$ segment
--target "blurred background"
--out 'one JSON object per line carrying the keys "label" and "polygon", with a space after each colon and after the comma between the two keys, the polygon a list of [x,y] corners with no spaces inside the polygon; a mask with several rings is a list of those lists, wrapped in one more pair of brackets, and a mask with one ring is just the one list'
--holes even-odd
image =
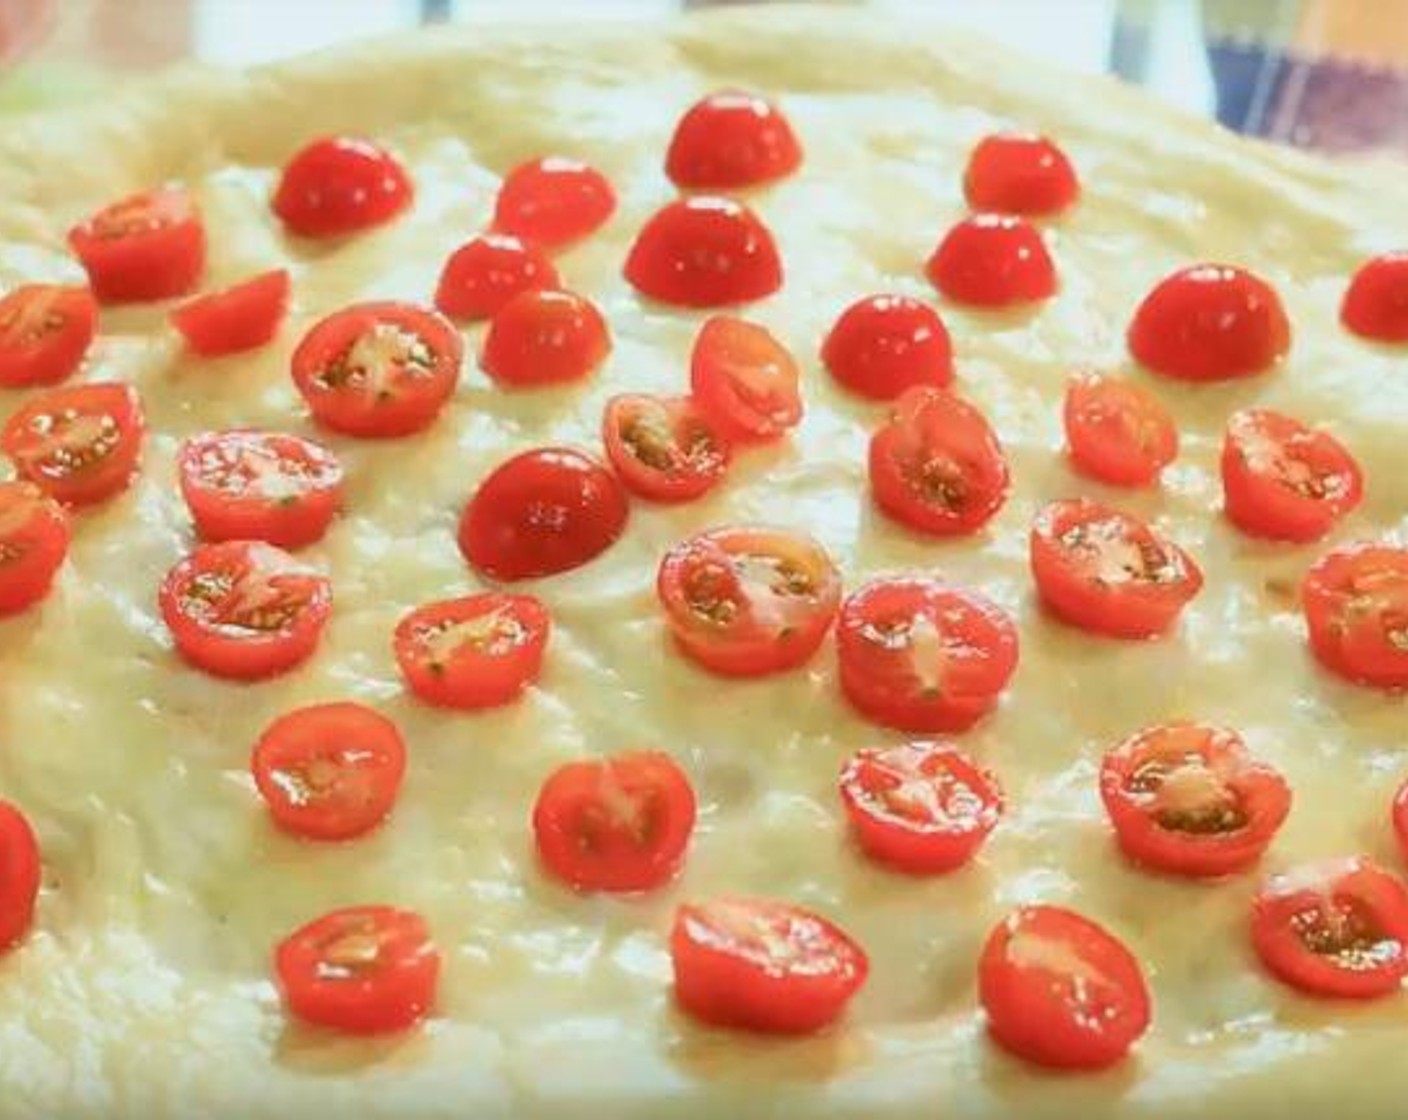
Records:
{"label": "blurred background", "polygon": [[[1300,146],[1334,152],[1408,152],[1408,0],[868,0],[880,20],[920,13],[958,23],[1080,71],[1111,71],[1188,110],[1217,118],[1233,129]],[[644,18],[750,0],[0,0],[0,111],[19,111],[83,100],[133,76],[191,60],[223,65],[244,65],[280,58],[347,40],[445,21],[512,19],[554,21]]]}

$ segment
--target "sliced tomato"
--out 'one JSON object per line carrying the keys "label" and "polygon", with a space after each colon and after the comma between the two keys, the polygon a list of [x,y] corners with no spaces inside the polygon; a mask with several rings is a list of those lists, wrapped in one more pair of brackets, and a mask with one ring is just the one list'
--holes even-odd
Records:
{"label": "sliced tomato", "polygon": [[890,419],[875,432],[870,442],[868,462],[871,492],[876,505],[887,515],[916,531],[938,536],[972,534],[988,522],[1005,503],[1011,484],[1006,456],[990,424],[979,410],[944,390],[919,388],[910,390],[897,401]]}
{"label": "sliced tomato", "polygon": [[571,292],[556,290],[528,290],[512,298],[494,315],[485,334],[479,366],[501,387],[526,388],[580,381],[597,369],[610,352],[611,342],[605,319],[590,300]]}
{"label": "sliced tomato", "polygon": [[927,263],[926,275],[939,291],[954,303],[988,309],[998,309],[1042,301],[1054,295],[1057,287],[1055,267],[1039,231],[1023,218],[998,214],[978,214],[962,220],[945,235]]}
{"label": "sliced tomato", "polygon": [[510,703],[539,677],[550,630],[550,616],[545,606],[534,597],[490,592],[426,604],[408,613],[397,626],[393,640],[395,657],[408,686],[422,700],[444,708],[481,709]]}
{"label": "sliced tomato", "polygon": [[1098,924],[1070,910],[1045,904],[1019,907],[990,933],[979,963],[979,997],[987,1015],[989,1033],[1003,1048],[1026,1061],[1056,1069],[1091,1070],[1107,1067],[1121,1060],[1146,1031],[1151,1019],[1150,995],[1139,963],[1119,939]]}
{"label": "sliced tomato", "polygon": [[314,140],[298,151],[284,167],[271,203],[275,214],[291,234],[311,238],[341,237],[384,224],[406,210],[413,201],[414,189],[409,175],[397,157],[369,139],[346,136],[331,136]]}
{"label": "sliced tomato", "polygon": [[139,396],[131,385],[110,382],[85,384],[47,390],[35,396],[8,419],[0,433],[0,447],[11,460],[20,476],[36,484],[57,501],[76,506],[96,504],[125,490],[138,469],[145,426]]}
{"label": "sliced tomato", "polygon": [[840,790],[857,841],[866,855],[896,870],[917,875],[942,874],[956,869],[971,860],[1001,817],[1004,799],[996,778],[958,750],[943,743],[913,742],[881,749],[864,749],[851,758],[842,772]]}
{"label": "sliced tomato", "polygon": [[1396,839],[1400,850],[1405,860],[1408,860],[1408,779],[1398,789],[1393,801],[1391,811],[1391,819]]}
{"label": "sliced tomato", "polygon": [[332,607],[331,581],[278,548],[261,542],[233,541],[200,546],[169,571],[160,588],[159,605],[177,650],[189,664],[215,676],[246,680],[266,678],[284,672],[306,660],[315,651]]}
{"label": "sliced tomato", "polygon": [[56,574],[67,556],[71,539],[70,521],[62,507],[34,484],[23,481],[0,482],[0,616],[18,613],[41,601],[49,592]]}
{"label": "sliced tomato", "polygon": [[1109,751],[1102,762],[1099,788],[1122,851],[1136,863],[1177,876],[1212,877],[1243,871],[1259,860],[1284,821],[1291,807],[1291,789],[1277,770],[1252,756],[1239,734],[1228,729],[1187,722],[1157,725],[1140,731]]}
{"label": "sliced tomato", "polygon": [[182,493],[191,512],[198,533],[205,541],[258,540],[293,550],[315,542],[325,534],[341,502],[344,472],[338,458],[321,444],[290,434],[245,430],[196,434],[183,443],[177,457]]}
{"label": "sliced tomato", "polygon": [[10,291],[0,300],[0,388],[23,388],[57,384],[77,371],[94,338],[97,328],[97,306],[89,290],[81,287],[46,284],[24,284]]}
{"label": "sliced tomato", "polygon": [[755,301],[780,289],[783,281],[783,266],[771,232],[751,209],[730,198],[700,195],[674,201],[657,212],[640,231],[628,255],[624,275],[641,294],[663,303],[691,308],[713,308]]}
{"label": "sliced tomato", "polygon": [[494,225],[496,231],[520,237],[549,248],[562,247],[590,235],[603,225],[616,210],[615,189],[600,171],[580,161],[560,156],[548,156],[526,162],[512,169],[502,183],[496,199]]}
{"label": "sliced tomato", "polygon": [[281,268],[262,273],[230,287],[199,296],[175,309],[171,314],[171,321],[193,353],[203,357],[216,357],[257,349],[273,339],[288,310],[291,284],[289,271]]}
{"label": "sliced tomato", "polygon": [[1408,251],[1384,253],[1367,261],[1356,271],[1345,293],[1340,311],[1341,323],[1352,333],[1377,342],[1398,343],[1408,341]]}
{"label": "sliced tomato", "polygon": [[964,177],[964,194],[973,210],[1034,216],[1053,216],[1069,208],[1079,197],[1079,184],[1072,164],[1060,147],[1045,137],[1015,133],[1002,133],[983,137],[970,154]]}
{"label": "sliced tomato", "polygon": [[185,295],[197,287],[206,263],[206,238],[202,218],[189,192],[180,185],[169,185],[125,198],[101,210],[69,231],[68,241],[86,271],[93,294],[104,303],[155,301]]}
{"label": "sliced tomato", "polygon": [[670,629],[681,650],[702,667],[725,676],[757,676],[794,669],[808,660],[817,650],[835,618],[842,588],[838,570],[823,548],[811,538],[791,531],[756,527],[729,527],[698,534],[674,546],[664,557],[657,578],[657,590]]}
{"label": "sliced tomato", "polygon": [[900,295],[873,295],[851,304],[834,323],[823,344],[822,358],[832,376],[848,390],[873,399],[889,400],[916,386],[946,387],[953,379],[953,361],[949,334],[937,312],[922,302]]}
{"label": "sliced tomato", "polygon": [[609,399],[603,417],[603,437],[607,458],[629,491],[645,499],[666,502],[681,502],[698,498],[721,483],[731,458],[728,441],[690,397],[663,398],[644,394],[626,394]]}
{"label": "sliced tomato", "polygon": [[1352,681],[1388,689],[1408,688],[1408,548],[1396,545],[1360,543],[1341,547],[1325,555],[1311,567],[1302,585],[1302,600],[1312,652],[1326,668]]}
{"label": "sliced tomato", "polygon": [[1038,591],[1045,606],[1061,620],[1087,631],[1123,639],[1151,638],[1170,629],[1185,606],[1203,587],[1202,571],[1185,551],[1133,516],[1084,498],[1050,503],[1038,513],[1030,538],[1030,561]]}
{"label": "sliced tomato", "polygon": [[441,957],[431,940],[425,921],[418,914],[385,906],[359,906],[334,911],[303,926],[281,942],[275,951],[275,968],[286,1007],[294,1017],[310,1025],[356,1035],[392,1033],[408,1029],[425,1016],[434,1003]]}
{"label": "sliced tomato", "polygon": [[802,164],[802,149],[786,117],[777,105],[755,94],[732,90],[714,92],[694,104],[679,120],[667,150],[665,172],[677,186],[687,189],[729,190],[761,185],[788,176]]}
{"label": "sliced tomato", "polygon": [[280,716],[265,730],[254,748],[251,764],[253,777],[275,823],[286,832],[311,840],[340,841],[363,835],[381,823],[391,811],[397,797],[406,766],[406,749],[396,725],[375,711],[358,703],[340,702],[303,707]]}
{"label": "sliced tomato", "polygon": [[41,880],[41,859],[37,841],[28,820],[16,806],[0,799],[0,955],[12,948],[25,936],[32,924]]}
{"label": "sliced tomato", "polygon": [[676,999],[684,1012],[709,1025],[767,1033],[802,1034],[820,1030],[835,1021],[868,977],[869,961],[861,946],[826,918],[796,906],[770,900],[724,897],[679,907],[670,940]]}
{"label": "sliced tomato", "polygon": [[660,887],[678,874],[696,821],[696,798],[687,775],[668,755],[658,751],[635,751],[604,758],[569,763],[553,772],[543,785],[534,807],[533,826],[539,856],[548,873],[581,892],[640,892]]}
{"label": "sliced tomato", "polygon": [[1177,428],[1171,414],[1157,398],[1133,382],[1086,371],[1071,378],[1064,401],[1063,418],[1069,456],[1080,472],[1110,485],[1135,487],[1156,483],[1161,473],[1177,456],[1179,445]]}
{"label": "sliced tomato", "polygon": [[455,320],[478,320],[491,318],[508,302],[525,291],[560,288],[559,274],[551,261],[541,249],[514,236],[490,233],[474,237],[451,254],[441,274],[435,296],[435,305],[440,312]]}
{"label": "sliced tomato", "polygon": [[692,392],[701,410],[719,425],[727,438],[741,442],[770,440],[798,425],[803,414],[799,367],[789,350],[762,325],[724,314],[707,319],[697,336],[692,350],[690,372]]}
{"label": "sliced tomato", "polygon": [[292,355],[293,380],[317,422],[332,431],[361,438],[393,438],[421,431],[432,423],[455,390],[462,361],[462,340],[457,330],[438,313],[405,303],[374,302],[352,305],[321,320],[308,331]]}

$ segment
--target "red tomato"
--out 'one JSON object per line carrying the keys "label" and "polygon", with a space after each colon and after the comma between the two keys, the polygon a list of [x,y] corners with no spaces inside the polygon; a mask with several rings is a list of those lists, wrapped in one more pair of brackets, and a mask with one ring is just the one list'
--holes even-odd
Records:
{"label": "red tomato", "polygon": [[1408,342],[1408,252],[1390,252],[1371,259],[1363,264],[1355,273],[1345,293],[1340,311],[1341,323],[1350,331],[1362,337],[1384,343]]}
{"label": "red tomato", "polygon": [[1055,294],[1057,285],[1055,268],[1039,231],[1022,218],[1008,215],[978,214],[962,220],[946,234],[926,264],[927,276],[939,291],[953,302],[981,308],[1002,308],[1044,300]]}
{"label": "red tomato", "polygon": [[205,267],[206,239],[202,218],[186,188],[170,185],[122,199],[69,230],[68,241],[86,271],[94,296],[106,303],[155,301],[187,294],[197,286]]}
{"label": "red tomato", "polygon": [[1408,969],[1408,892],[1398,879],[1361,856],[1312,863],[1269,878],[1254,900],[1251,927],[1253,947],[1267,969],[1280,980],[1310,995],[1354,999],[1371,999],[1398,993]]}
{"label": "red tomato", "polygon": [[1005,1049],[1028,1062],[1057,1069],[1094,1070],[1119,1062],[1146,1031],[1152,1018],[1149,991],[1137,960],[1115,936],[1096,923],[1062,907],[1031,905],[1018,908],[991,932],[979,962],[979,997],[987,1014],[989,1035]]}
{"label": "red tomato", "polygon": [[1198,593],[1203,583],[1202,571],[1185,551],[1134,517],[1088,499],[1053,501],[1038,513],[1030,538],[1030,560],[1038,592],[1047,609],[1065,622],[1090,632],[1125,639],[1151,638],[1171,628],[1185,605]]}
{"label": "red tomato", "polygon": [[982,595],[921,577],[877,579],[850,596],[843,604],[836,631],[841,689],[856,709],[882,725],[915,732],[964,731],[993,709],[1019,662],[1016,626],[1002,610]]}
{"label": "red tomato", "polygon": [[816,541],[800,533],[762,528],[727,527],[699,534],[674,546],[662,560],[656,585],[669,627],[682,651],[704,668],[726,676],[756,676],[794,669],[809,659],[818,648],[837,614],[841,589],[840,575],[831,559]]}
{"label": "red tomato", "polygon": [[67,556],[71,538],[70,522],[62,507],[32,483],[21,481],[0,482],[0,616],[19,613],[45,598],[51,588],[55,575]]}
{"label": "red tomato", "polygon": [[1290,811],[1291,791],[1282,776],[1271,766],[1253,757],[1237,732],[1201,724],[1177,723],[1148,727],[1122,742],[1104,757],[1100,777],[1100,791],[1121,848],[1132,861],[1174,875],[1210,878],[1245,870],[1259,860]]}
{"label": "red tomato", "polygon": [[628,514],[628,497],[613,473],[592,457],[569,448],[542,448],[518,454],[503,463],[483,480],[465,508],[459,524],[458,543],[464,558],[480,573],[492,579],[512,581],[551,575],[579,568],[609,548],[623,532]]}
{"label": "red tomato", "polygon": [[280,716],[263,733],[253,751],[251,767],[256,786],[266,802],[275,823],[289,833],[311,840],[338,841],[358,837],[379,825],[393,809],[406,767],[405,745],[395,725],[377,712],[358,703],[343,702],[306,706]]}
{"label": "red tomato", "polygon": [[557,290],[528,290],[512,298],[496,313],[486,332],[480,359],[481,368],[502,387],[527,388],[578,381],[588,376],[606,359],[611,347],[607,324],[592,301],[570,292]]}
{"label": "red tomato", "polygon": [[1156,397],[1132,382],[1085,371],[1072,378],[1066,392],[1063,415],[1068,452],[1074,465],[1084,474],[1111,485],[1136,487],[1156,483],[1163,469],[1176,458],[1180,441],[1172,415]]}
{"label": "red tomato", "polygon": [[698,498],[722,482],[731,458],[728,443],[691,397],[664,398],[642,394],[626,394],[609,399],[603,417],[603,437],[608,460],[628,489],[638,496],[653,501],[680,502]]}
{"label": "red tomato", "polygon": [[514,297],[525,291],[560,288],[560,280],[556,269],[543,250],[514,236],[490,233],[474,237],[451,254],[442,271],[435,296],[435,306],[445,315],[456,320],[478,320],[490,318]]}
{"label": "red tomato", "polygon": [[1130,325],[1126,341],[1134,358],[1153,372],[1185,381],[1216,381],[1257,375],[1277,363],[1288,352],[1291,335],[1289,323],[1277,293],[1263,280],[1242,268],[1202,263],[1176,271],[1159,283],[1141,302]]}
{"label": "red tomato", "polygon": [[783,285],[782,263],[771,233],[751,209],[729,198],[702,195],[673,201],[656,213],[640,231],[630,251],[623,274],[642,295],[667,304],[696,308],[710,308],[755,301],[775,292]]}
{"label": "red tomato", "polygon": [[961,752],[941,743],[913,742],[882,749],[865,749],[853,756],[842,772],[840,790],[858,844],[870,857],[899,871],[921,875],[947,873],[970,861],[1000,818],[1004,800],[996,778]]}
{"label": "red tomato", "polygon": [[184,338],[189,349],[201,357],[215,357],[248,351],[265,345],[274,337],[287,312],[290,293],[290,276],[288,270],[280,268],[262,273],[232,287],[202,295],[176,308],[171,314],[171,321]]}
{"label": "red tomato", "polygon": [[691,389],[701,410],[720,427],[727,438],[741,442],[770,440],[799,424],[804,409],[800,392],[800,371],[791,353],[764,326],[731,316],[721,315],[707,319],[696,338],[691,355]]}
{"label": "red tomato", "polygon": [[705,1024],[767,1033],[802,1034],[820,1030],[836,1020],[867,978],[870,966],[864,950],[838,927],[821,916],[798,907],[771,900],[725,897],[679,907],[670,940],[676,999],[683,1010]]}
{"label": "red tomato", "polygon": [[276,947],[275,966],[286,1007],[293,1016],[311,1025],[357,1035],[390,1033],[405,1030],[421,1019],[434,1003],[441,957],[431,940],[424,920],[414,913],[383,906],[360,906],[334,911],[298,929]]}
{"label": "red tomato", "polygon": [[731,90],[712,93],[694,104],[679,120],[669,146],[665,166],[667,176],[678,186],[685,189],[729,190],[761,185],[787,176],[801,166],[802,150],[786,117],[776,105],[755,94]]}
{"label": "red tomato", "polygon": [[134,388],[124,383],[92,383],[48,390],[32,398],[7,420],[0,434],[0,447],[12,460],[19,475],[37,485],[56,500],[76,507],[100,502],[126,489],[138,468],[145,426],[140,401]]}
{"label": "red tomato", "polygon": [[1006,133],[986,136],[972,150],[964,176],[964,192],[970,207],[975,210],[1031,216],[1049,216],[1057,214],[1074,204],[1080,192],[1075,171],[1065,153],[1051,140],[1040,136]]}
{"label": "red tomato", "polygon": [[41,879],[40,854],[35,836],[26,818],[17,807],[0,799],[0,954],[12,948],[28,931],[32,923]]}
{"label": "red tomato", "polygon": [[516,236],[550,248],[561,247],[590,235],[608,220],[616,208],[615,190],[602,173],[586,164],[570,158],[549,156],[527,162],[512,169],[503,181],[496,200],[494,224],[495,231]]}
{"label": "red tomato", "polygon": [[92,295],[87,288],[46,284],[24,284],[10,291],[0,301],[0,388],[22,388],[52,385],[62,381],[77,371],[94,337],[97,327],[97,307]]}
{"label": "red tomato", "polygon": [[287,549],[297,549],[323,538],[342,500],[343,468],[334,454],[322,445],[295,435],[247,430],[201,433],[186,440],[178,453],[181,490],[201,538],[207,541],[260,540]]}
{"label": "red tomato", "polygon": [[847,308],[832,327],[823,345],[822,358],[832,376],[847,389],[872,399],[889,400],[916,386],[946,387],[953,379],[953,363],[949,334],[936,311],[915,299],[896,295],[875,295],[859,300]]}
{"label": "red tomato", "polygon": [[552,773],[540,790],[532,818],[538,854],[548,873],[582,892],[638,892],[660,887],[674,877],[682,863],[695,823],[696,799],[688,777],[668,755],[657,751],[640,751],[566,764]]}
{"label": "red tomato", "polygon": [[1408,548],[1396,545],[1361,543],[1341,547],[1325,555],[1311,567],[1302,585],[1302,600],[1312,652],[1325,667],[1349,680],[1386,689],[1408,688]]}
{"label": "red tomato", "polygon": [[886,514],[914,530],[936,536],[968,535],[986,524],[1005,503],[1011,482],[1005,455],[994,431],[980,411],[943,389],[918,388],[907,391],[896,404],[890,419],[873,434],[869,448],[869,480],[875,504]]}
{"label": "red tomato", "polygon": [[1306,543],[1324,537],[1343,516],[1358,506],[1363,496],[1363,478],[1358,463],[1341,443],[1325,431],[1310,428],[1291,417],[1265,410],[1249,410],[1236,413],[1229,420],[1222,451],[1221,464],[1225,511],[1234,524],[1252,536]]}
{"label": "red tomato", "polygon": [[334,135],[312,141],[297,152],[284,168],[272,201],[273,210],[290,234],[311,238],[341,237],[386,223],[410,207],[415,190],[405,168],[393,155],[369,139]]}
{"label": "red tomato", "polygon": [[545,606],[534,597],[490,592],[426,604],[408,613],[397,626],[393,641],[395,657],[408,686],[420,699],[437,706],[461,709],[480,709],[506,704],[517,698],[539,676],[550,631],[550,616]]}
{"label": "red tomato", "polygon": [[412,434],[430,426],[454,391],[462,362],[462,340],[456,328],[437,313],[401,302],[358,303],[323,318],[308,331],[294,352],[291,363],[294,381],[318,424],[341,434],[366,438],[390,438]]}
{"label": "red tomato", "polygon": [[1408,859],[1408,781],[1405,781],[1400,787],[1393,801],[1391,813],[1391,818],[1396,838],[1400,849],[1405,859]]}
{"label": "red tomato", "polygon": [[179,653],[191,665],[215,676],[245,680],[266,678],[287,671],[307,659],[315,650],[331,610],[332,598],[330,581],[279,548],[259,542],[235,541],[201,546],[174,566],[163,580],[159,596],[160,609]]}

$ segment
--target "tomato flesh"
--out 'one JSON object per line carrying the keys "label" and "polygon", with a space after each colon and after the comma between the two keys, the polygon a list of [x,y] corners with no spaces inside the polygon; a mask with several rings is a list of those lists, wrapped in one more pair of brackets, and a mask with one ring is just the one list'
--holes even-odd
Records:
{"label": "tomato flesh", "polygon": [[489,233],[475,237],[453,252],[444,266],[437,287],[434,303],[440,312],[457,321],[471,321],[491,318],[508,302],[525,291],[560,288],[560,280],[556,268],[541,249],[515,236]]}
{"label": "tomato flesh", "polygon": [[803,413],[799,368],[790,351],[763,326],[733,316],[721,315],[707,319],[697,336],[691,354],[690,375],[692,392],[701,410],[720,427],[727,438],[739,442],[769,441],[798,425]]}
{"label": "tomato flesh", "polygon": [[0,298],[0,389],[55,385],[78,371],[97,331],[97,306],[88,288],[43,284],[26,284],[15,288]]}
{"label": "tomato flesh", "polygon": [[31,482],[20,481],[0,482],[0,616],[14,614],[27,609],[46,597],[67,555],[71,539],[70,522],[62,507]]}
{"label": "tomato flesh", "polygon": [[1302,585],[1302,604],[1307,623],[1311,650],[1322,665],[1348,680],[1385,689],[1408,689],[1408,547],[1362,543],[1341,547],[1325,555],[1311,567]]}
{"label": "tomato flesh", "polygon": [[145,427],[140,401],[134,388],[124,383],[91,383],[46,390],[33,398],[7,420],[0,434],[0,445],[21,477],[34,483],[57,501],[74,506],[94,505],[126,490],[138,468]]}
{"label": "tomato flesh", "polygon": [[218,357],[257,349],[272,340],[287,313],[291,286],[289,271],[281,268],[265,272],[226,289],[202,295],[180,306],[171,313],[171,321],[183,337],[190,351],[202,357]]}
{"label": "tomato flesh", "polygon": [[523,292],[509,300],[491,320],[480,357],[480,366],[499,386],[527,388],[580,381],[595,371],[610,353],[611,343],[605,320],[592,301],[568,291],[535,289]]}
{"label": "tomato flesh", "polygon": [[799,168],[802,160],[802,149],[785,115],[776,105],[757,95],[740,91],[726,90],[712,93],[690,107],[678,122],[667,151],[665,167],[667,176],[681,189],[728,190],[757,186],[783,178]]}
{"label": "tomato flesh", "polygon": [[0,798],[0,955],[11,949],[26,935],[32,924],[41,880],[41,859],[37,841],[27,818],[15,805]]}
{"label": "tomato flesh", "polygon": [[185,187],[169,185],[119,200],[68,231],[68,241],[87,273],[92,292],[103,303],[118,303],[156,301],[185,295],[196,287],[205,268],[206,240],[202,217]]}
{"label": "tomato flesh", "polygon": [[1079,185],[1075,171],[1067,156],[1054,142],[1044,137],[1013,133],[988,135],[980,140],[970,155],[964,177],[964,194],[969,205],[973,210],[1029,216],[1055,216],[1075,204],[1079,194]]}
{"label": "tomato flesh", "polygon": [[897,295],[875,295],[859,300],[844,311],[828,333],[822,349],[823,362],[835,380],[849,390],[871,399],[890,400],[917,386],[947,387],[953,380],[953,361],[949,335],[937,312],[920,301]]}
{"label": "tomato flesh", "polygon": [[550,615],[541,602],[532,596],[483,593],[419,606],[401,620],[392,639],[395,656],[404,679],[418,698],[439,707],[474,710],[498,706],[512,702],[539,677],[550,630]]}
{"label": "tomato flesh", "polygon": [[512,169],[500,187],[495,206],[494,229],[549,248],[560,248],[586,237],[602,226],[616,210],[615,190],[601,172],[580,161],[559,156],[550,156],[530,161]]}
{"label": "tomato flesh", "polygon": [[387,223],[411,206],[415,192],[404,166],[390,153],[369,139],[349,136],[331,136],[314,140],[298,151],[284,168],[272,200],[272,208],[288,232],[305,238],[331,238],[342,237]]}
{"label": "tomato flesh", "polygon": [[1408,252],[1390,252],[1366,261],[1355,273],[1345,293],[1340,310],[1341,321],[1347,330],[1364,338],[1383,343],[1400,343],[1408,341]]}
{"label": "tomato flesh", "polygon": [[603,417],[603,439],[608,461],[632,494],[652,501],[679,502],[694,500],[716,487],[724,478],[731,458],[729,445],[717,428],[691,398],[664,398],[641,394],[629,394],[610,398]]}
{"label": "tomato flesh", "polygon": [[1174,419],[1158,399],[1134,383],[1090,372],[1076,375],[1069,383],[1064,403],[1063,416],[1068,454],[1079,472],[1110,485],[1136,487],[1155,483],[1164,469],[1176,458],[1180,446]]}
{"label": "tomato flesh", "polygon": [[642,294],[661,303],[693,308],[713,308],[756,301],[780,289],[783,281],[783,267],[773,236],[758,216],[740,202],[723,197],[699,195],[671,202],[654,215],[639,232],[626,261],[625,278]]}
{"label": "tomato flesh", "polygon": [[1039,231],[1022,218],[999,214],[976,214],[958,223],[945,235],[926,264],[927,277],[942,294],[955,303],[983,309],[1001,309],[1038,302],[1054,296],[1057,285],[1055,267]]}

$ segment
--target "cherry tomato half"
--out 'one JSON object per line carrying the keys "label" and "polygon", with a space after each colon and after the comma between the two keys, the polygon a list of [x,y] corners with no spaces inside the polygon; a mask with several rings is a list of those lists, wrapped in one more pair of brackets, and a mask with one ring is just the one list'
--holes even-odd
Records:
{"label": "cherry tomato half", "polygon": [[1392,252],[1370,259],[1356,271],[1345,293],[1340,311],[1341,323],[1352,333],[1371,340],[1386,343],[1408,342],[1408,252]]}
{"label": "cherry tomato half", "polygon": [[853,303],[839,317],[826,337],[822,351],[823,362],[836,381],[851,391],[872,399],[889,400],[916,386],[947,387],[953,379],[953,362],[949,335],[937,312],[923,302],[899,295],[873,295]]}
{"label": "cherry tomato half", "polygon": [[12,948],[25,936],[32,924],[41,880],[41,861],[37,841],[28,820],[15,805],[0,799],[0,955]]}
{"label": "cherry tomato half", "polygon": [[1054,295],[1057,287],[1055,267],[1039,231],[1021,217],[997,214],[976,214],[958,223],[944,237],[927,262],[926,275],[938,290],[954,303],[980,308],[997,309],[1038,302]]}
{"label": "cherry tomato half", "polygon": [[1308,571],[1302,586],[1302,601],[1312,652],[1326,668],[1352,681],[1387,689],[1408,688],[1408,547],[1362,543],[1340,547],[1318,560]]}
{"label": "cherry tomato half", "polygon": [[665,168],[667,176],[682,189],[730,190],[761,185],[788,176],[800,166],[803,153],[789,122],[778,106],[755,94],[740,91],[728,90],[714,92],[694,104],[680,119],[668,147]]}
{"label": "cherry tomato half", "polygon": [[491,318],[515,296],[530,290],[560,288],[560,281],[556,268],[541,249],[514,236],[490,233],[474,237],[451,254],[440,276],[435,296],[435,305],[440,312],[455,320],[478,320]]}
{"label": "cherry tomato half", "polygon": [[68,241],[87,273],[94,296],[106,303],[156,301],[184,295],[195,289],[205,268],[206,238],[201,216],[187,189],[177,185],[169,185],[119,200],[68,231]]}
{"label": "cherry tomato half", "polygon": [[21,481],[0,482],[0,616],[18,613],[41,601],[49,592],[56,574],[67,556],[71,538],[70,520],[61,506],[32,483]]}
{"label": "cherry tomato half", "polygon": [[126,490],[138,468],[145,427],[140,401],[134,388],[124,383],[92,383],[46,390],[33,398],[7,420],[0,434],[0,447],[13,462],[19,475],[38,486],[56,500],[74,506],[95,504]]}
{"label": "cherry tomato half", "polygon": [[1075,171],[1065,153],[1052,141],[1044,137],[1013,133],[988,135],[980,140],[970,155],[964,177],[964,193],[970,207],[974,210],[1030,216],[1053,216],[1069,208],[1079,197],[1079,185]]}
{"label": "cherry tomato half", "polygon": [[1136,487],[1155,483],[1164,469],[1176,458],[1179,446],[1178,433],[1172,416],[1157,398],[1133,382],[1088,372],[1072,377],[1065,396],[1063,418],[1069,456],[1079,472],[1111,485]]}
{"label": "cherry tomato half", "polygon": [[663,303],[691,308],[712,308],[755,301],[780,289],[783,281],[783,267],[773,236],[757,215],[738,201],[722,197],[700,195],[672,202],[655,214],[640,231],[629,253],[624,272],[626,278],[641,294]]}
{"label": "cherry tomato half", "polygon": [[97,327],[97,305],[87,288],[46,284],[24,284],[10,291],[0,301],[0,388],[23,388],[57,384],[77,371],[93,340]]}
{"label": "cherry tomato half", "polygon": [[192,352],[203,357],[215,357],[248,351],[265,345],[274,337],[288,310],[291,283],[289,272],[283,268],[265,272],[231,287],[199,296],[175,309],[170,318]]}
{"label": "cherry tomato half", "polygon": [[499,385],[514,388],[527,388],[578,381],[590,375],[606,358],[612,345],[605,320],[591,300],[567,291],[530,289],[510,299],[494,316],[485,335],[479,366]]}
{"label": "cherry tomato half", "polygon": [[495,205],[494,228],[497,232],[513,235],[549,248],[562,247],[592,234],[609,219],[616,207],[616,196],[611,184],[601,172],[580,161],[558,156],[550,156],[529,161],[512,169],[501,184]]}
{"label": "cherry tomato half", "polygon": [[638,497],[661,502],[682,502],[698,498],[722,482],[731,458],[728,442],[690,397],[663,398],[644,394],[626,394],[609,399],[603,418],[603,437],[607,458],[627,488]]}
{"label": "cherry tomato half", "polygon": [[408,208],[413,201],[414,189],[404,166],[389,152],[369,139],[347,136],[331,136],[314,140],[298,151],[284,168],[271,203],[274,212],[289,232],[307,238],[341,237],[387,223]]}
{"label": "cherry tomato half", "polygon": [[719,315],[706,320],[692,348],[690,374],[692,391],[701,410],[720,426],[726,438],[740,442],[763,441],[775,438],[799,424],[803,413],[799,368],[790,351],[763,326],[733,316]]}

